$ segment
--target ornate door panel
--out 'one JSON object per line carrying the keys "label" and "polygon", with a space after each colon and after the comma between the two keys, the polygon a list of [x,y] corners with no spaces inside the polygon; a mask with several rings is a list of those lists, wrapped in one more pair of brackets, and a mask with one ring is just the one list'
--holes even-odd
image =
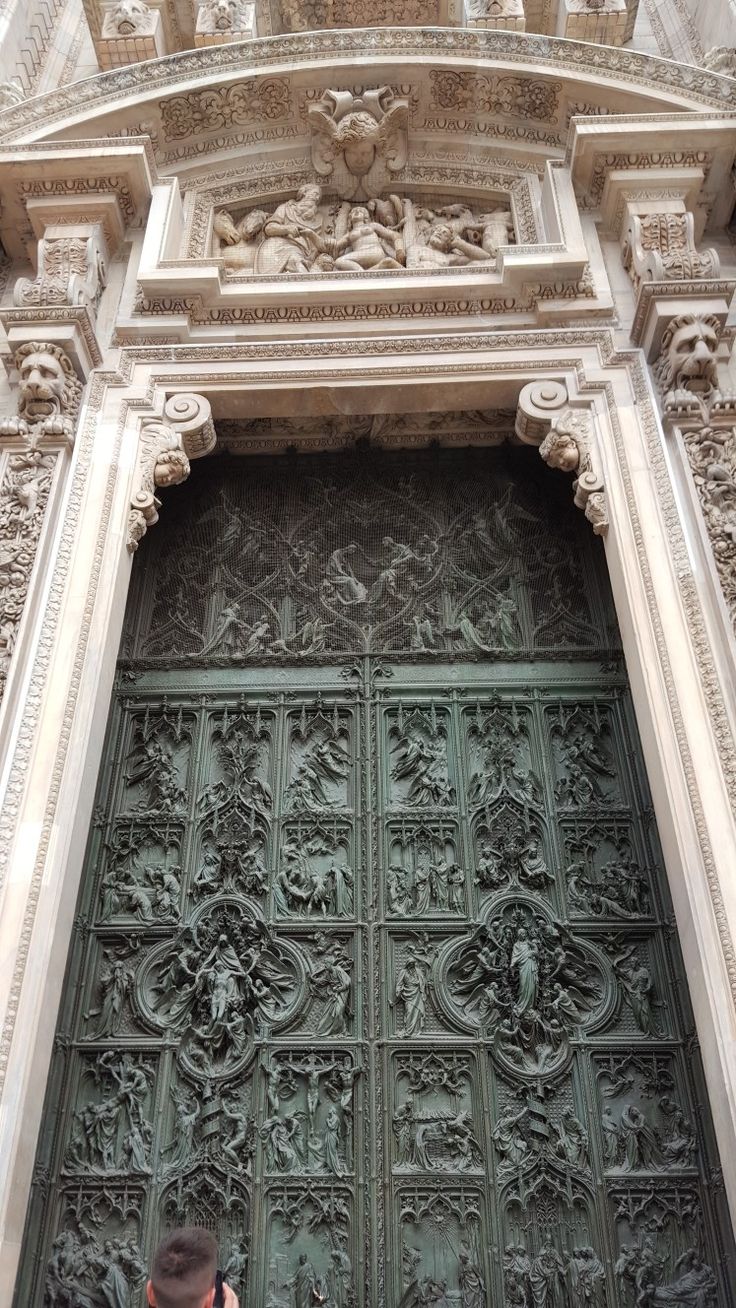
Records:
{"label": "ornate door panel", "polygon": [[569,486],[523,450],[408,456],[209,461],[167,504],[137,563],[45,1115],[20,1303],[121,1308],[142,1302],[142,1266],[164,1230],[187,1221],[216,1230],[229,1276],[248,1308],[414,1308],[599,1308],[731,1304],[728,1222],[667,889],[598,544],[569,502]]}

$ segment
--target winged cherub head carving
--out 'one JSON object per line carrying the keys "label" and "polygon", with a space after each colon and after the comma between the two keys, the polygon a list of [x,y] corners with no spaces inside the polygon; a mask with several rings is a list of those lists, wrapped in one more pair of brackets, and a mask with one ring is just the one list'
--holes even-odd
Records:
{"label": "winged cherub head carving", "polygon": [[309,108],[309,121],[312,134],[312,162],[319,176],[330,178],[340,198],[347,200],[365,200],[380,196],[392,173],[398,172],[405,164],[407,155],[408,101],[395,97],[390,88],[381,86],[356,98],[350,91],[326,91],[318,102]]}

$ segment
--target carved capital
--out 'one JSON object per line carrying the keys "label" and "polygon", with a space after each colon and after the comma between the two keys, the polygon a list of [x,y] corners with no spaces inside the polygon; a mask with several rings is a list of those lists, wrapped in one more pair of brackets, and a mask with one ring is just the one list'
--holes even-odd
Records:
{"label": "carved capital", "polygon": [[516,433],[522,442],[539,446],[539,454],[549,466],[565,472],[576,474],[573,486],[574,502],[585,514],[597,535],[605,535],[609,524],[606,505],[603,477],[596,458],[594,416],[589,408],[574,408],[569,405],[566,388],[557,380],[528,384],[520,394],[516,422]]}
{"label": "carved capital", "polygon": [[82,225],[71,228],[52,227],[47,229],[44,235],[38,242],[38,271],[35,279],[21,278],[15,283],[14,302],[19,307],[68,305],[87,307],[93,314],[106,281],[106,243],[101,223],[95,223],[88,226]]}
{"label": "carved capital", "polygon": [[141,428],[134,486],[129,515],[128,550],[134,552],[148,529],[158,521],[161,503],[156,494],[157,489],[179,484],[190,475],[190,459],[200,457],[213,450],[216,439],[209,403],[204,397],[190,393],[180,393],[167,400],[162,419],[144,420]]}

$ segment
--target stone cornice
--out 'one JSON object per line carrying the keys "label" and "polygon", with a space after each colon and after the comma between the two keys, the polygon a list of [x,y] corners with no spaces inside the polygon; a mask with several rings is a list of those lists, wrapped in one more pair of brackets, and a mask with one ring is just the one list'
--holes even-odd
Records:
{"label": "stone cornice", "polygon": [[17,142],[54,135],[134,102],[144,108],[146,101],[187,87],[223,83],[248,73],[264,76],[312,66],[341,67],[346,78],[352,65],[359,78],[368,58],[378,65],[407,67],[413,59],[476,68],[480,59],[492,67],[527,71],[537,77],[568,78],[580,88],[638,89],[651,103],[652,111],[712,108],[728,110],[736,107],[736,79],[637,53],[579,42],[509,32],[406,28],[321,32],[262,39],[205,48],[117,70],[25,102],[4,112],[3,140]]}

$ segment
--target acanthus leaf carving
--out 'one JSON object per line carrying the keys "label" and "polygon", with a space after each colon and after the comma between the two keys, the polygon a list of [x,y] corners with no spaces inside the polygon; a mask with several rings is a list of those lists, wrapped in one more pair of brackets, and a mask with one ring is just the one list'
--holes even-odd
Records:
{"label": "acanthus leaf carving", "polygon": [[13,443],[2,466],[0,485],[0,657],[0,697],[3,691],[17,639],[60,450],[64,444],[71,444],[83,387],[68,356],[59,346],[44,342],[27,342],[16,350],[14,362],[19,375],[18,414],[0,422],[0,441],[4,438]]}
{"label": "acanthus leaf carving", "polygon": [[80,227],[61,235],[58,227],[38,241],[38,272],[35,278],[19,278],[15,285],[14,301],[19,307],[55,305],[85,306],[94,312],[107,279],[105,239],[100,224]]}
{"label": "acanthus leaf carving", "polygon": [[720,260],[715,248],[698,250],[696,245],[693,214],[688,212],[678,213],[665,212],[631,216],[624,244],[624,262],[628,265],[636,287],[642,283],[715,278],[720,277]]}

